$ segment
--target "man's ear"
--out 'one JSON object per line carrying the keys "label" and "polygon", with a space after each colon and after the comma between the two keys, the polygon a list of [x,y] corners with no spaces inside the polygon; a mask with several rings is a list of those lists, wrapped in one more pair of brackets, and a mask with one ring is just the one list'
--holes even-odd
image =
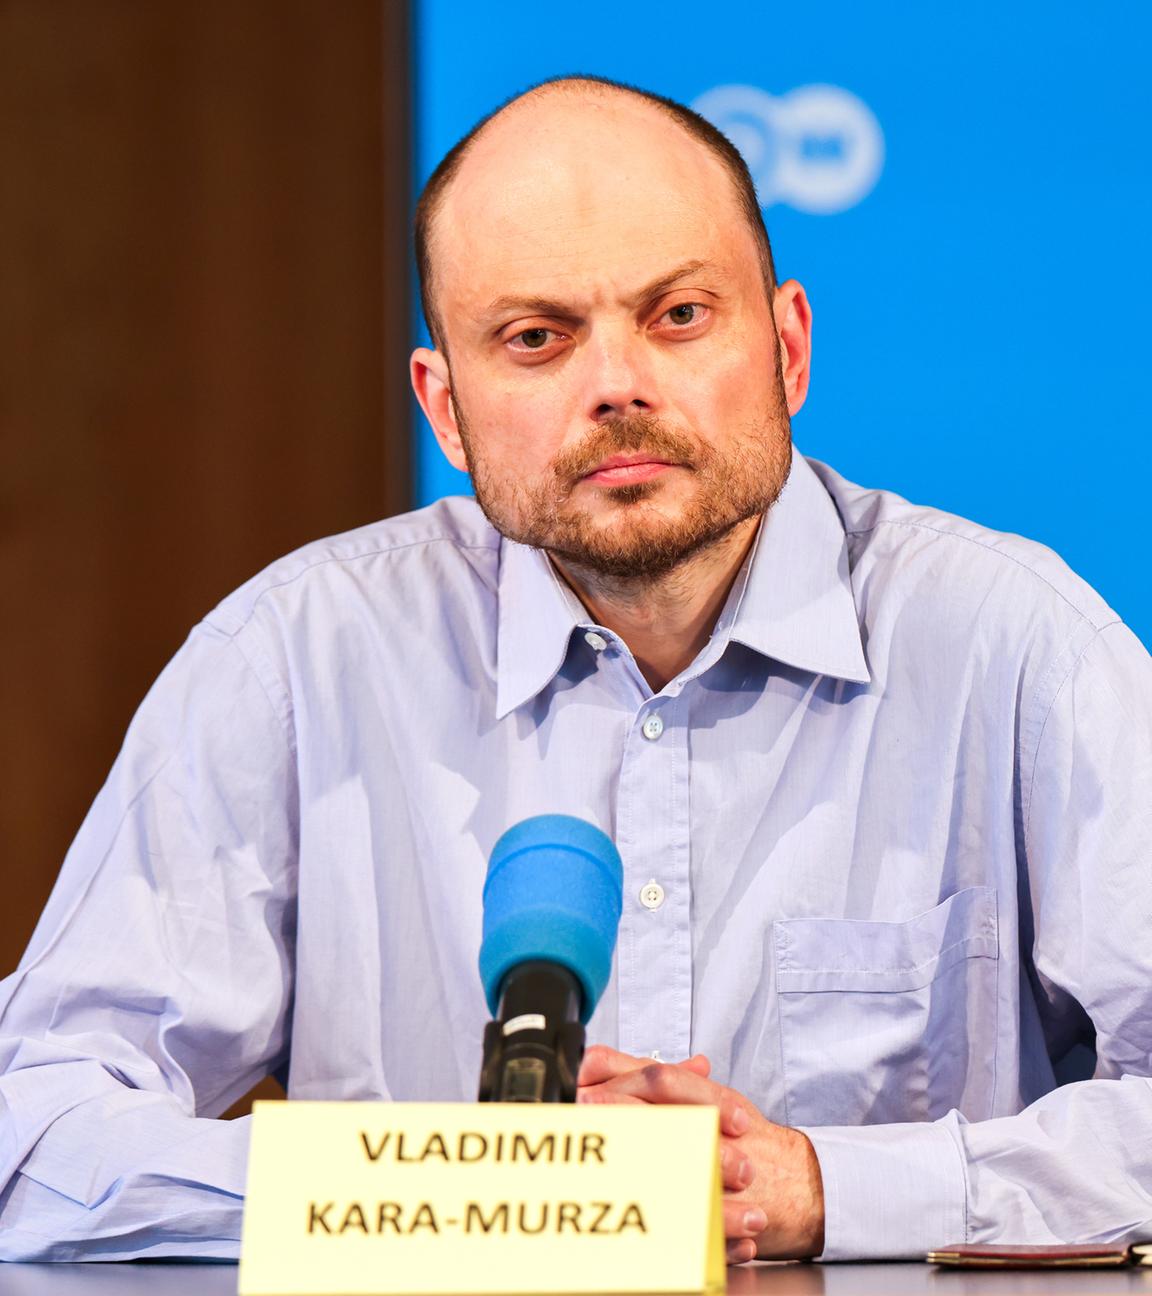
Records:
{"label": "man's ear", "polygon": [[413,351],[410,361],[410,377],[413,390],[444,454],[453,467],[465,472],[470,471],[459,431],[452,396],[449,366],[442,352],[421,347]]}
{"label": "man's ear", "polygon": [[805,291],[797,281],[789,280],[777,287],[773,304],[773,312],[779,344],[785,394],[790,415],[795,415],[804,404],[809,387],[812,334],[812,313]]}

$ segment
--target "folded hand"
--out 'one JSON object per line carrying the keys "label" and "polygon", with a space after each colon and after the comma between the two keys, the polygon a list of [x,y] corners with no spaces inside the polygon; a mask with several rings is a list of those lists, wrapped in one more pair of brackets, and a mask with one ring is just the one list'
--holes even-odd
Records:
{"label": "folded hand", "polygon": [[710,1063],[701,1054],[675,1065],[637,1058],[597,1044],[587,1050],[579,1077],[578,1102],[704,1104],[718,1107],[720,1122],[720,1161],[724,1195],[724,1220],[729,1264],[759,1259],[798,1258],[818,1255],[823,1248],[824,1212],[821,1171],[810,1141],[802,1132],[768,1121],[745,1096],[710,1079]]}

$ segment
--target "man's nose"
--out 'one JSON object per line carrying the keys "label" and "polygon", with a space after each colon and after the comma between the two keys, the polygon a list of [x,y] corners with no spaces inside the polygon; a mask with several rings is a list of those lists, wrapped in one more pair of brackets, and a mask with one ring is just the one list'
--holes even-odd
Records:
{"label": "man's nose", "polygon": [[654,388],[654,379],[642,340],[620,329],[590,340],[586,345],[587,383],[587,407],[592,420],[599,421],[630,414],[655,412],[658,402]]}

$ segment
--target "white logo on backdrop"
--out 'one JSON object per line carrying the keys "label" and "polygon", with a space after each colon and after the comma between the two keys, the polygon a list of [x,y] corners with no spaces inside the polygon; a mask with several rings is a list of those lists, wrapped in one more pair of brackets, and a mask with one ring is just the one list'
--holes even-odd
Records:
{"label": "white logo on backdrop", "polygon": [[834,214],[858,204],[875,186],[884,162],[884,138],[876,117],[860,99],[842,88],[829,85],[807,85],[777,97],[755,86],[723,85],[703,93],[691,106],[715,125],[736,145],[750,168],[762,206],[782,203],[811,214]]}

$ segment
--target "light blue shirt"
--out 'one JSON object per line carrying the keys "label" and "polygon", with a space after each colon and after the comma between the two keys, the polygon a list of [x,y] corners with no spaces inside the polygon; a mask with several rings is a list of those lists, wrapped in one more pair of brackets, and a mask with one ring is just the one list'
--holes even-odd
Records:
{"label": "light blue shirt", "polygon": [[[612,978],[588,1038],[673,1061],[699,1050],[770,1118],[807,1129],[820,1159],[827,1204],[827,1258],[911,1256],[953,1241],[1123,1240],[1152,1233],[1152,662],[1120,620],[1047,549],[850,483],[799,456],[705,649],[654,697],[624,643],[587,616],[541,553],[500,539],[470,500],[458,499],[305,547],[246,584],[200,624],[142,704],[117,763],[78,836],[27,955],[0,991],[0,1248],[5,1259],[237,1255],[248,1123],[210,1120],[272,1070],[296,1099],[473,1099],[487,1014],[476,968],[486,856],[502,830],[528,815],[555,811],[585,817],[614,836],[624,861],[625,899]],[[1053,1063],[1095,1034],[1096,1079],[1056,1088]]]}

